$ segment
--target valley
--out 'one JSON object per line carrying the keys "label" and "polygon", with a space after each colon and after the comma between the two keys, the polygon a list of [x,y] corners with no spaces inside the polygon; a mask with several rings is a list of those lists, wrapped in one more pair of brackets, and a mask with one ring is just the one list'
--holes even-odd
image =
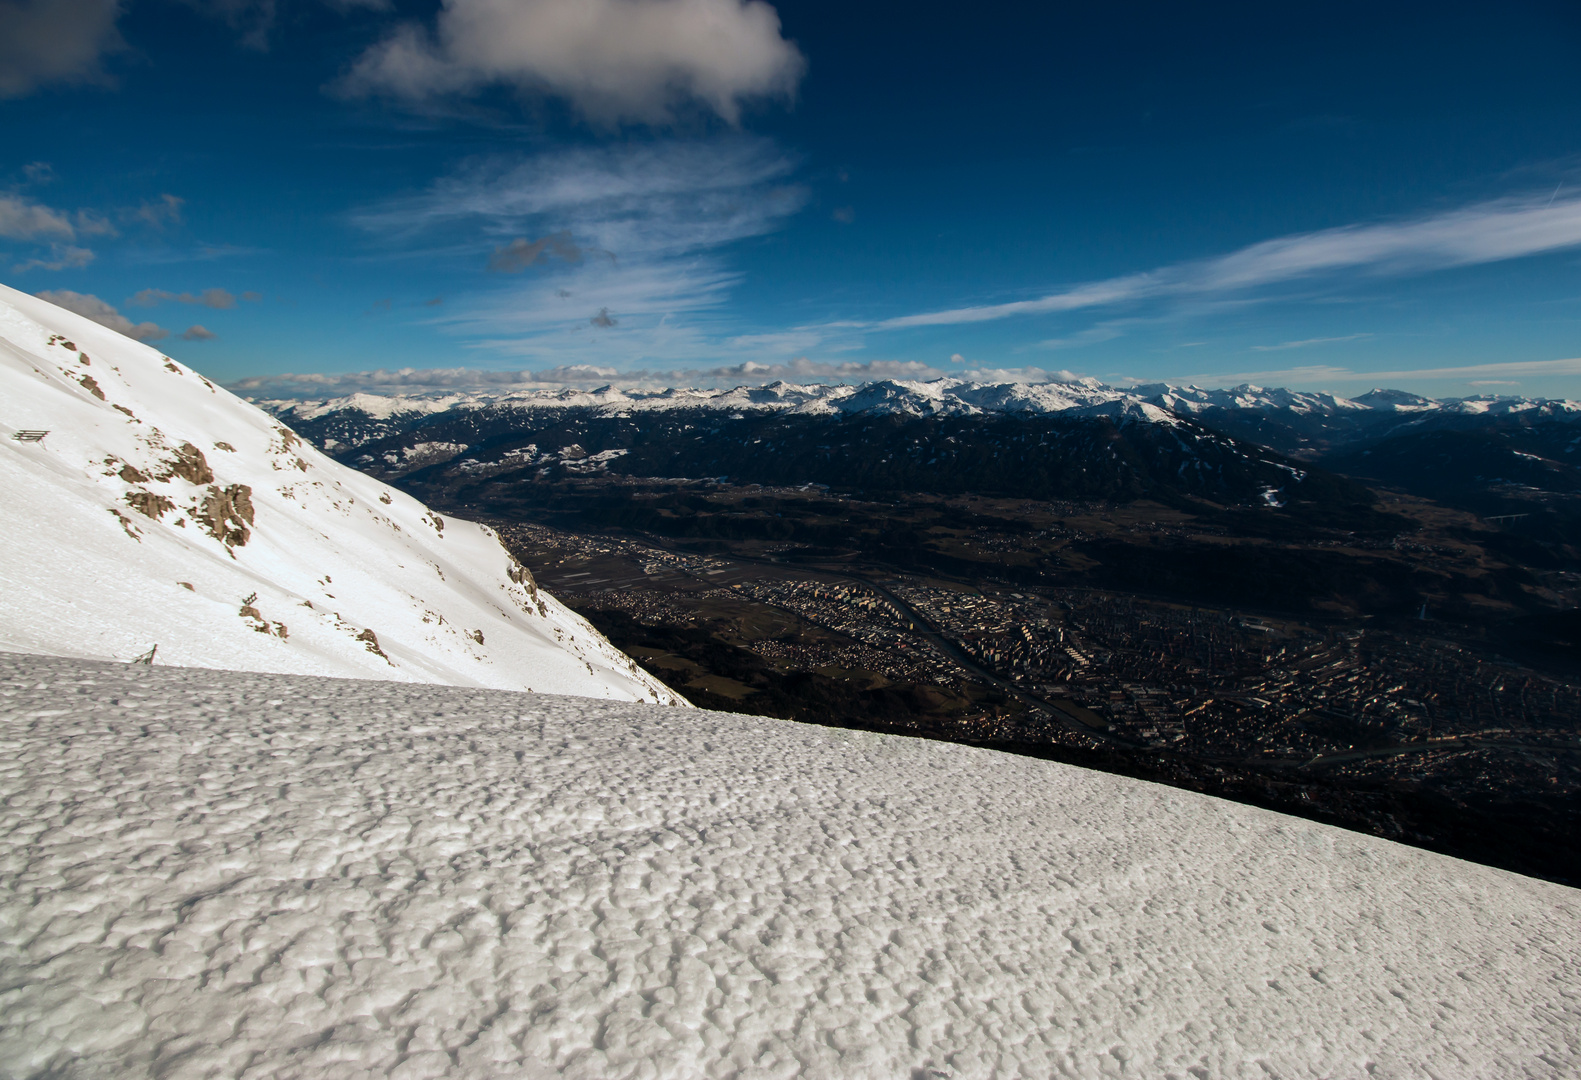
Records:
{"label": "valley", "polygon": [[853,420],[687,411],[618,416],[566,410],[490,419],[459,413],[347,440],[333,452],[449,513],[488,523],[536,578],[671,688],[704,707],[983,745],[1080,764],[1249,802],[1563,882],[1581,878],[1581,656],[1575,615],[1581,586],[1569,533],[1498,520],[1395,486],[1364,483],[1195,424],[1052,417],[869,417]]}

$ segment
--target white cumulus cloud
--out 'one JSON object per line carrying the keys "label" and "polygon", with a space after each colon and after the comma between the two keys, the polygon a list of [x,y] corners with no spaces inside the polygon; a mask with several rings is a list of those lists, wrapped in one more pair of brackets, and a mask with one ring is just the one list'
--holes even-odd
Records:
{"label": "white cumulus cloud", "polygon": [[46,85],[66,83],[103,83],[109,81],[100,63],[103,56],[126,47],[115,25],[121,9],[120,0],[0,0],[0,98],[20,97]]}
{"label": "white cumulus cloud", "polygon": [[139,341],[159,340],[168,336],[169,331],[152,322],[134,323],[122,314],[112,305],[92,294],[84,294],[68,290],[46,290],[33,294],[41,299],[83,316],[99,324]]}
{"label": "white cumulus cloud", "polygon": [[67,214],[18,195],[0,195],[0,237],[22,241],[71,240],[76,237],[76,228]]}
{"label": "white cumulus cloud", "polygon": [[383,94],[416,102],[504,84],[561,98],[595,124],[667,123],[683,103],[697,102],[735,124],[744,100],[791,97],[806,66],[797,46],[783,38],[776,9],[759,0],[446,0],[432,29],[407,22],[361,56],[341,82],[341,90],[354,95]]}

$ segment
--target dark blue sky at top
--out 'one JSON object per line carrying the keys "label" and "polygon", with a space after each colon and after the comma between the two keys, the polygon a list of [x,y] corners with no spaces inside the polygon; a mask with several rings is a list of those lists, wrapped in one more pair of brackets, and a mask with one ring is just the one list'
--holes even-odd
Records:
{"label": "dark blue sky at top", "polygon": [[[335,89],[359,57],[404,20],[432,25],[437,4],[342,10],[314,0],[284,0],[268,23],[261,7],[130,0],[116,24],[127,47],[102,59],[115,85],[44,84],[0,101],[0,191],[16,214],[35,206],[78,223],[72,236],[16,224],[0,240],[1,280],[22,290],[95,296],[131,320],[171,331],[157,345],[221,378],[458,367],[538,371],[544,381],[599,382],[617,373],[661,383],[937,374],[1266,383],[1359,393],[1376,381],[1441,394],[1520,392],[1581,397],[1581,239],[1581,17],[1573,5],[965,5],[776,3],[784,34],[807,61],[792,104],[747,96],[738,126],[685,98],[666,122],[590,122],[566,96],[489,83],[413,104]],[[512,265],[508,247],[554,236],[564,240]],[[1247,274],[1226,279],[1224,257],[1249,259]],[[1324,258],[1291,264],[1280,241]],[[191,323],[215,336],[184,341]]]}

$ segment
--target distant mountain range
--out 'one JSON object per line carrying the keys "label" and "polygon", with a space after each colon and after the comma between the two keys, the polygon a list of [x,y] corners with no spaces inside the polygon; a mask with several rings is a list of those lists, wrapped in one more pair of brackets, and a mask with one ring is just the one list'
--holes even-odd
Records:
{"label": "distant mountain range", "polygon": [[1485,512],[1506,511],[1518,485],[1548,496],[1580,491],[1581,401],[1487,396],[1440,400],[1379,388],[1354,398],[1245,385],[1227,390],[1155,384],[1118,388],[1094,382],[983,384],[942,378],[929,382],[887,380],[854,385],[773,383],[725,390],[543,390],[410,396],[355,395],[326,401],[262,401],[272,413],[341,460],[391,480],[406,478],[436,494],[472,485],[600,471],[647,477],[721,477],[768,484],[814,483],[856,488],[1017,493],[1046,498],[1209,498],[1217,501],[1277,507],[1289,503],[1355,508],[1372,497],[1331,473],[1344,473]]}
{"label": "distant mountain range", "polygon": [[1115,388],[1090,380],[1050,383],[974,383],[950,378],[930,381],[882,380],[855,385],[774,383],[725,389],[622,390],[610,384],[595,390],[534,390],[382,396],[362,393],[319,401],[263,400],[257,403],[301,430],[339,428],[349,443],[358,444],[420,423],[423,417],[483,410],[531,411],[578,409],[609,416],[697,410],[758,415],[956,417],[1004,414],[1104,417],[1167,424],[1181,418],[1250,424],[1260,417],[1276,422],[1264,443],[1284,452],[1302,452],[1316,439],[1374,437],[1407,425],[1480,423],[1499,418],[1531,423],[1549,420],[1581,421],[1581,400],[1483,396],[1436,400],[1398,390],[1374,389],[1355,398],[1246,385],[1223,390],[1160,383]]}
{"label": "distant mountain range", "polygon": [[489,529],[469,522],[444,519],[410,496],[326,457],[277,420],[159,352],[42,300],[0,286],[0,650],[127,661],[158,646],[157,664],[356,677],[672,702],[675,696],[602,638],[587,622],[544,593]]}

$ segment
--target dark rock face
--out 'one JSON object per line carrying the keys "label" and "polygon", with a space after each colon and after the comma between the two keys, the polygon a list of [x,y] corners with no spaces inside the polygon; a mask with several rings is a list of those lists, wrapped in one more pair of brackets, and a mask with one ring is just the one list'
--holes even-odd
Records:
{"label": "dark rock face", "polygon": [[228,547],[243,546],[251,536],[250,527],[254,521],[254,510],[251,499],[252,491],[250,485],[234,484],[221,489],[212,485],[193,516],[217,539]]}
{"label": "dark rock face", "polygon": [[188,441],[175,451],[173,457],[164,463],[165,467],[155,478],[163,482],[173,477],[180,477],[195,485],[211,484],[214,480],[214,474],[201,450]]}

